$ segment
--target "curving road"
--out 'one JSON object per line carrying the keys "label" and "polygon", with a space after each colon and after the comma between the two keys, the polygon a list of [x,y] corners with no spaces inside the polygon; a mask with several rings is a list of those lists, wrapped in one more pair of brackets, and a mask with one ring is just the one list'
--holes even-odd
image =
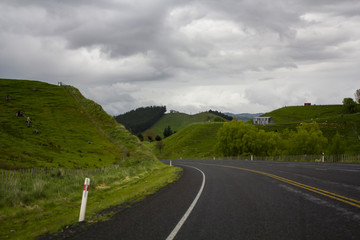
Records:
{"label": "curving road", "polygon": [[360,165],[351,164],[305,163],[247,161],[222,161],[206,160],[200,161],[182,160],[173,162],[174,165],[180,166],[184,169],[182,177],[176,182],[170,185],[143,201],[121,211],[108,221],[94,224],[87,228],[77,230],[71,235],[62,236],[71,239],[288,239],[360,239]]}

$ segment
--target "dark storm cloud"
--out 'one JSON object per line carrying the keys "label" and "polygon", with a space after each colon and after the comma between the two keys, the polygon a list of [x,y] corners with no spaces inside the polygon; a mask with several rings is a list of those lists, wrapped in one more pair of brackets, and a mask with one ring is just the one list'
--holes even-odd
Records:
{"label": "dark storm cloud", "polygon": [[[213,0],[183,1],[152,0],[147,1],[127,0],[118,1],[108,0],[2,0],[0,6],[0,77],[35,79],[52,82],[65,81],[80,88],[88,96],[102,103],[111,114],[136,106],[150,104],[170,104],[173,108],[206,110],[209,106],[224,106],[233,112],[246,111],[265,111],[275,107],[305,100],[320,101],[333,94],[332,90],[325,91],[321,97],[316,97],[321,85],[336,86],[339,78],[347,83],[347,89],[335,96],[338,102],[356,85],[360,52],[360,33],[358,29],[360,18],[360,2],[356,0],[295,0],[279,1],[257,0]],[[304,87],[303,80],[316,78],[318,82]],[[290,93],[293,97],[291,101],[286,97]]]}

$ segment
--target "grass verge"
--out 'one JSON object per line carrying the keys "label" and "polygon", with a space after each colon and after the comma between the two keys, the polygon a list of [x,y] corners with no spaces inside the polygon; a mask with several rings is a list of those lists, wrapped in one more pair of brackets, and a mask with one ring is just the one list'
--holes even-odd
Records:
{"label": "grass verge", "polygon": [[85,220],[89,222],[94,222],[104,220],[112,214],[95,214],[105,209],[119,204],[136,202],[155,192],[166,185],[178,179],[180,170],[182,169],[161,164],[150,167],[145,164],[139,164],[138,166],[125,168],[121,167],[104,172],[96,173],[91,176],[73,175],[59,174],[48,179],[34,179],[25,186],[20,180],[6,184],[2,184],[0,194],[0,239],[33,239],[45,233],[53,233],[77,222],[80,208],[84,178],[89,176],[91,180]]}

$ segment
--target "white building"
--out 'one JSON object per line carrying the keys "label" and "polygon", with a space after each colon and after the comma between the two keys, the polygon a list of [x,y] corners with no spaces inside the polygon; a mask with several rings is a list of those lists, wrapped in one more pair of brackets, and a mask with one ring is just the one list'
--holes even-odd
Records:
{"label": "white building", "polygon": [[272,124],[274,123],[274,119],[271,117],[255,117],[253,120],[253,124],[256,125],[265,125]]}

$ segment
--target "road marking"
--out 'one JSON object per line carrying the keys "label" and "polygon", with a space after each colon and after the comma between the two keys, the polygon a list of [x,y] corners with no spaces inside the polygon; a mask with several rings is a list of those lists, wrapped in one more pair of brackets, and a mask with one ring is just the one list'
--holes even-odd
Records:
{"label": "road marking", "polygon": [[174,239],[174,238],[178,232],[189,216],[194,208],[201,195],[205,185],[205,174],[199,169],[195,167],[186,165],[182,165],[180,166],[185,166],[193,168],[197,170],[202,173],[203,180],[199,191],[197,195],[188,209],[175,227],[170,234],[166,239],[166,240],[170,240]]}
{"label": "road marking", "polygon": [[206,165],[210,165],[229,168],[237,169],[255,173],[267,176],[271,178],[276,179],[278,180],[306,190],[317,193],[324,196],[334,199],[353,206],[360,208],[360,201],[350,198],[337,194],[324,190],[317,188],[304,184],[291,180],[272,174],[260,171],[249,169],[244,168],[225,165],[211,164],[207,164],[201,163],[199,164]]}

